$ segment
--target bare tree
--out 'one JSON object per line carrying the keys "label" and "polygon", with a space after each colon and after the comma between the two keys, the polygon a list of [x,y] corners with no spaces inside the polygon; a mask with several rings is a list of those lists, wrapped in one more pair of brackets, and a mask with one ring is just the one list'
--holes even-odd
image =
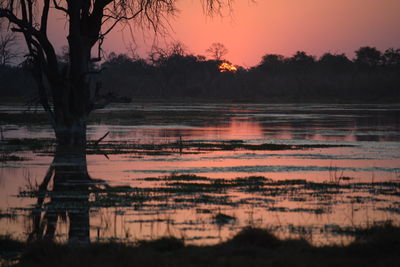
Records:
{"label": "bare tree", "polygon": [[165,48],[157,47],[155,46],[151,49],[153,50],[149,55],[149,60],[153,65],[158,66],[164,63],[165,61],[174,56],[179,56],[184,57],[187,53],[187,48],[182,42],[178,41],[173,43],[172,43]]}
{"label": "bare tree", "polygon": [[19,55],[18,51],[14,48],[17,46],[18,38],[17,36],[11,33],[0,33],[0,66],[3,66],[15,63],[14,61]]}
{"label": "bare tree", "polygon": [[206,53],[210,55],[213,59],[218,60],[218,61],[223,59],[224,56],[229,52],[227,48],[226,48],[224,44],[220,43],[216,42],[218,43],[212,43],[210,47],[206,50]]}
{"label": "bare tree", "polygon": [[[10,23],[12,31],[22,34],[28,49],[29,56],[27,60],[30,64],[38,87],[38,93],[41,103],[48,115],[55,132],[58,143],[64,145],[78,145],[82,147],[86,144],[86,131],[87,119],[90,112],[104,104],[99,102],[98,90],[94,89],[92,75],[94,71],[91,67],[94,61],[100,60],[100,52],[104,37],[118,25],[122,23],[128,23],[159,32],[163,30],[168,26],[168,18],[176,13],[176,0],[41,0],[0,0],[0,19],[4,18]],[[49,20],[49,15],[53,12],[59,12],[64,13],[68,30],[68,62],[66,66],[60,63],[55,51],[55,48],[48,37],[47,31]],[[223,6],[225,2],[229,4],[230,0],[204,0],[205,13],[216,12]],[[96,57],[92,58],[92,51],[97,45]]]}

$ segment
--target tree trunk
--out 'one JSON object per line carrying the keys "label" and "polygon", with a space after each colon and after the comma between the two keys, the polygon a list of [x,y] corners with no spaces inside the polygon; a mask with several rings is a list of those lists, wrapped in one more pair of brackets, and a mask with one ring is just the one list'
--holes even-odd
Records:
{"label": "tree trunk", "polygon": [[62,146],[69,145],[81,147],[81,149],[85,148],[86,144],[86,133],[87,125],[86,118],[78,118],[73,121],[69,123],[64,123],[66,122],[61,123],[59,122],[56,124],[54,129],[56,138],[58,145]]}
{"label": "tree trunk", "polygon": [[89,84],[83,81],[79,81],[74,84],[66,82],[66,85],[56,86],[60,89],[55,90],[54,100],[53,127],[58,145],[63,146],[68,145],[66,146],[74,145],[83,148],[86,146],[86,139],[87,119],[91,110]]}

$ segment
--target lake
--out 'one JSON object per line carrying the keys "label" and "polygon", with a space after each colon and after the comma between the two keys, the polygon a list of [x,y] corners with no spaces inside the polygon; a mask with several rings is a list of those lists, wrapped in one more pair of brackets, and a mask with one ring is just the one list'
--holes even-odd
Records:
{"label": "lake", "polygon": [[[29,109],[22,105],[0,104],[2,159],[0,166],[0,234],[8,234],[25,240],[35,232],[44,235],[51,232],[54,239],[63,242],[70,239],[73,214],[86,214],[86,230],[91,240],[128,240],[152,239],[170,235],[184,239],[186,243],[213,244],[226,240],[247,225],[269,229],[281,238],[302,237],[317,245],[351,242],[353,230],[389,221],[396,225],[400,225],[400,105],[290,104],[216,104],[202,103],[186,104],[147,103],[112,104],[92,115],[88,133],[89,143],[84,167],[89,177],[83,190],[70,184],[61,191],[57,181],[46,181],[46,190],[41,187],[51,166],[57,166],[53,133],[42,111]],[[97,143],[107,132],[107,137]]]}

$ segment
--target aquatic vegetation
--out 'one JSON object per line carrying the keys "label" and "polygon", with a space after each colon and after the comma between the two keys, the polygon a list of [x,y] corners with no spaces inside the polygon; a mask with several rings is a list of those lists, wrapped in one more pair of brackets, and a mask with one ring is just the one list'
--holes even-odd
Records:
{"label": "aquatic vegetation", "polygon": [[[210,105],[135,105],[131,104],[96,112],[88,131],[87,158],[89,175],[100,179],[89,178],[81,187],[72,181],[64,182],[61,189],[51,180],[45,190],[39,188],[44,181],[42,174],[56,165],[50,162],[57,149],[45,125],[34,123],[34,127],[25,129],[16,122],[0,127],[4,130],[0,142],[0,150],[24,159],[22,163],[12,161],[2,164],[2,182],[17,184],[13,192],[7,191],[7,201],[0,216],[2,225],[20,227],[19,232],[29,232],[34,222],[32,215],[41,213],[42,225],[47,221],[42,219],[60,213],[58,224],[63,227],[55,237],[62,242],[68,238],[68,213],[85,213],[90,215],[90,235],[93,240],[103,241],[134,242],[136,238],[153,239],[167,232],[185,239],[185,244],[205,244],[222,242],[246,225],[268,228],[271,233],[282,238],[301,236],[314,244],[348,243],[353,234],[331,226],[363,228],[383,218],[389,218],[398,226],[400,195],[398,159],[399,137],[396,124],[386,124],[386,112],[397,113],[398,106],[377,108],[374,124],[369,123],[371,110],[366,106],[304,105]],[[25,171],[30,173],[29,181],[25,180]],[[109,133],[104,139],[98,138]]]}
{"label": "aquatic vegetation", "polygon": [[25,160],[25,158],[18,156],[7,153],[1,153],[0,156],[0,162],[4,162],[17,161],[21,161]]}
{"label": "aquatic vegetation", "polygon": [[[128,219],[126,223],[171,223],[177,226],[182,225],[170,218],[159,218],[158,215],[179,210],[194,209],[198,215],[212,214],[212,222],[218,225],[224,225],[239,222],[237,218],[219,211],[220,207],[226,207],[227,211],[246,206],[265,209],[269,212],[280,213],[295,213],[319,215],[332,213],[335,205],[349,203],[361,204],[368,203],[380,203],[376,210],[398,214],[398,207],[386,198],[400,191],[400,182],[385,182],[363,183],[347,181],[342,183],[322,182],[313,182],[301,179],[287,180],[275,180],[260,176],[239,177],[231,179],[213,178],[191,174],[172,174],[165,176],[143,178],[144,181],[158,181],[157,186],[141,187],[135,187],[131,185],[121,185],[111,186],[100,180],[88,182],[88,191],[51,191],[43,192],[39,190],[37,186],[29,186],[24,190],[20,190],[19,197],[38,198],[43,197],[49,199],[43,206],[23,209],[15,209],[15,211],[26,211],[61,212],[66,210],[95,209],[122,207],[131,207],[142,216],[149,216],[144,219]],[[323,227],[324,232],[329,230],[334,234],[340,231],[336,228]],[[292,233],[302,233],[301,229],[295,230],[289,224],[287,230]],[[292,203],[298,203],[297,207],[287,206],[288,201]],[[246,193],[237,200],[235,193]],[[337,194],[342,196],[340,200],[336,199]],[[88,199],[82,202],[78,199]],[[117,214],[124,216],[125,212]],[[354,191],[361,195],[354,195]],[[313,228],[313,232],[319,230]],[[54,201],[58,199],[63,201]]]}
{"label": "aquatic vegetation", "polygon": [[396,214],[400,214],[400,206],[387,206],[389,207],[378,208],[376,209],[385,211]]}
{"label": "aquatic vegetation", "polygon": [[4,212],[0,209],[0,219],[15,219],[17,216],[16,212],[11,210],[12,211],[8,211]]}
{"label": "aquatic vegetation", "polygon": [[[196,154],[213,151],[233,151],[238,150],[261,151],[294,150],[343,147],[350,147],[354,145],[332,144],[303,144],[295,145],[266,143],[260,144],[252,144],[246,143],[242,140],[234,140],[215,142],[179,141],[175,142],[146,144],[129,141],[105,141],[99,142],[96,140],[88,141],[86,152],[88,154],[98,154],[102,155],[113,154],[134,154],[152,156],[163,156],[175,154]],[[38,153],[52,153],[56,144],[55,140],[46,138],[7,138],[0,141],[6,150],[11,151],[32,151]]]}
{"label": "aquatic vegetation", "polygon": [[215,223],[216,224],[221,226],[227,224],[232,223],[236,221],[236,218],[233,216],[232,216],[225,214],[221,213],[217,213],[217,214],[213,216],[213,220]]}
{"label": "aquatic vegetation", "polygon": [[209,180],[209,178],[192,174],[179,174],[173,173],[167,176],[164,176],[156,178],[157,179],[167,181],[205,181]]}
{"label": "aquatic vegetation", "polygon": [[56,141],[52,139],[38,138],[6,138],[2,140],[1,139],[0,143],[2,146],[2,150],[5,151],[14,151],[12,152],[21,151],[27,151],[40,152],[44,152],[53,151],[50,149],[54,148],[55,142]]}

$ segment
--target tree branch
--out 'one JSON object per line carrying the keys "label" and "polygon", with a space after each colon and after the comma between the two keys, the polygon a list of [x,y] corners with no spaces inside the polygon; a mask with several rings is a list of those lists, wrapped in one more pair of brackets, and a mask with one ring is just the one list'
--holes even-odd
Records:
{"label": "tree branch", "polygon": [[140,9],[135,13],[131,16],[128,17],[126,16],[117,17],[106,15],[104,17],[110,18],[115,20],[111,26],[105,31],[103,32],[105,33],[100,34],[100,38],[104,37],[106,35],[110,32],[112,31],[112,30],[120,21],[125,20],[131,20],[135,18],[143,11],[143,7]]}
{"label": "tree branch", "polygon": [[44,4],[42,14],[41,22],[41,26],[40,31],[44,34],[46,34],[47,30],[48,19],[48,15],[50,6],[50,0],[44,0]]}
{"label": "tree branch", "polygon": [[53,4],[55,9],[62,11],[65,13],[68,13],[68,10],[65,8],[59,5],[61,4],[57,3],[57,0],[53,0]]}

